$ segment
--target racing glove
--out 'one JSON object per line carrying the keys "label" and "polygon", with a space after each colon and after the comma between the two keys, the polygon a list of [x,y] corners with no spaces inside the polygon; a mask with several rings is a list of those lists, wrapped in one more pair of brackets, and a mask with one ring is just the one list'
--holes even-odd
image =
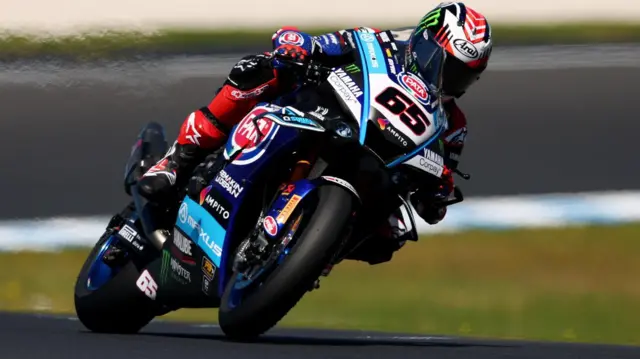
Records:
{"label": "racing glove", "polygon": [[[294,27],[284,27],[275,32],[272,38],[274,51],[278,56],[300,62],[305,63],[316,53],[321,50],[313,37],[309,35],[299,31]],[[274,61],[274,67],[277,69],[281,69],[284,65],[276,59]]]}
{"label": "racing glove", "polygon": [[452,193],[454,190],[454,182],[451,170],[445,166],[441,178],[441,180],[435,192],[420,188],[410,196],[410,201],[416,212],[427,223],[434,225],[440,222],[446,216],[447,208],[443,203]]}

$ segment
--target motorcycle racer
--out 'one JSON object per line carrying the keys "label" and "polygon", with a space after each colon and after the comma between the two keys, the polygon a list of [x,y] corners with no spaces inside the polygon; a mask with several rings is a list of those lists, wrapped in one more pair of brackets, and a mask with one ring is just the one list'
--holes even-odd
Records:
{"label": "motorcycle racer", "polygon": [[[481,14],[460,2],[442,3],[425,15],[414,29],[406,43],[395,40],[399,46],[405,46],[405,50],[396,54],[406,69],[430,83],[430,59],[425,58],[433,53],[433,46],[440,46],[447,52],[443,72],[444,107],[447,114],[448,129],[443,136],[446,157],[440,190],[434,197],[432,189],[426,191],[416,190],[409,198],[418,215],[433,226],[445,218],[447,207],[438,204],[453,193],[454,185],[452,173],[457,167],[467,132],[466,117],[454,100],[461,97],[486,69],[492,48],[491,29],[486,19]],[[236,124],[260,102],[268,102],[290,92],[300,83],[300,79],[278,60],[270,60],[267,53],[246,56],[236,63],[209,104],[193,112],[184,120],[176,140],[165,156],[142,176],[138,185],[141,194],[153,201],[159,201],[176,188],[184,185],[195,168],[204,158],[224,145],[232,127]],[[354,61],[353,55],[356,48],[353,38],[353,32],[359,29],[347,29],[313,37],[292,27],[283,27],[274,33],[272,40],[274,51],[278,56],[303,62],[313,59],[327,66],[347,65]],[[373,264],[390,260],[393,253],[403,246],[407,232],[402,215],[398,211],[381,228],[377,237],[368,239],[352,257]]]}

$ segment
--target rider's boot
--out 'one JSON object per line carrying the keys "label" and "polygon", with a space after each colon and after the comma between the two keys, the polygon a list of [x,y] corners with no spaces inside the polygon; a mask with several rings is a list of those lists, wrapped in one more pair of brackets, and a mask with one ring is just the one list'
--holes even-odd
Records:
{"label": "rider's boot", "polygon": [[146,172],[138,181],[138,188],[141,195],[152,201],[158,201],[182,186],[186,184],[196,166],[203,161],[206,155],[221,147],[224,143],[226,136],[221,130],[204,115],[202,109],[192,113],[184,122],[181,128],[177,139],[164,157]]}

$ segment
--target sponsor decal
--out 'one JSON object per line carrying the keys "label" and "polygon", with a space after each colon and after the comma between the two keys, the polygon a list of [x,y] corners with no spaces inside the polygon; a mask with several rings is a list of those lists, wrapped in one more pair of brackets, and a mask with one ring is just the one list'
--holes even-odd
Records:
{"label": "sponsor decal", "polygon": [[209,295],[210,285],[210,280],[203,276],[202,281],[202,291],[207,295]]}
{"label": "sponsor decal", "polygon": [[170,264],[172,271],[174,275],[173,276],[175,279],[183,284],[186,284],[191,282],[191,273],[186,269],[180,265],[180,264],[175,258],[171,257],[170,260]]}
{"label": "sponsor decal", "polygon": [[300,46],[304,44],[304,38],[300,33],[292,31],[286,31],[281,34],[279,38],[279,42],[282,44],[288,44],[296,46]]}
{"label": "sponsor decal", "polygon": [[296,206],[302,198],[301,196],[297,195],[293,195],[276,218],[277,222],[281,223],[285,223],[288,219],[292,213]]}
{"label": "sponsor decal", "polygon": [[230,194],[236,198],[238,198],[239,194],[243,191],[243,187],[240,186],[225,170],[221,170],[215,177],[215,182],[219,184]]}
{"label": "sponsor decal", "polygon": [[339,69],[334,72],[343,83],[355,97],[359,97],[363,95],[363,93],[359,86],[355,83],[351,77],[342,69]]}
{"label": "sponsor decal", "polygon": [[[260,118],[256,121],[253,121],[258,114],[253,114],[246,117],[238,124],[237,130],[234,132],[234,136],[233,138],[235,146],[242,147],[246,150],[254,149],[270,131],[274,126],[273,122],[267,118],[263,117]],[[258,125],[257,129],[254,122]]]}
{"label": "sponsor decal", "polygon": [[344,68],[346,72],[351,73],[360,73],[361,71],[361,70],[358,66],[354,64],[349,64],[351,65],[348,65]]}
{"label": "sponsor decal", "polygon": [[408,142],[402,135],[399,131],[392,126],[387,126],[386,129],[392,136],[402,144],[402,146],[406,147],[408,146]]}
{"label": "sponsor decal", "polygon": [[339,42],[336,35],[332,34],[327,35],[329,36],[331,43],[335,44],[336,45],[340,44],[339,43]]}
{"label": "sponsor decal", "polygon": [[356,46],[353,37],[353,33],[350,31],[348,31],[344,33],[343,36],[346,37],[346,40],[352,48],[355,48]]}
{"label": "sponsor decal", "polygon": [[118,235],[119,235],[126,240],[132,244],[137,250],[141,251],[144,249],[144,245],[140,243],[140,237],[137,231],[128,225],[126,224],[118,231]]}
{"label": "sponsor decal", "polygon": [[375,49],[375,44],[370,42],[366,44],[367,49],[371,62],[372,67],[374,68],[378,68],[379,66],[376,56]]}
{"label": "sponsor decal", "polygon": [[422,80],[414,74],[406,72],[401,72],[398,76],[399,83],[420,102],[424,104],[429,104],[429,94],[426,86]]}
{"label": "sponsor decal", "polygon": [[380,129],[385,130],[390,123],[386,118],[378,118],[377,120],[378,126],[379,124]]}
{"label": "sponsor decal", "polygon": [[377,123],[380,128],[381,129],[388,132],[405,147],[409,146],[408,145],[408,142],[396,128],[394,128],[386,118],[377,118]]}
{"label": "sponsor decal", "polygon": [[186,202],[182,202],[181,206],[179,210],[179,220],[183,223],[187,223],[191,228],[198,229],[200,228],[199,224],[197,223],[193,217],[188,214],[189,210],[188,211],[188,206]]}
{"label": "sponsor decal", "polygon": [[204,275],[204,277],[210,279],[208,280],[213,280],[215,274],[216,268],[212,262],[205,256],[203,256],[202,259],[202,264],[201,269]]}
{"label": "sponsor decal", "polygon": [[255,98],[261,95],[269,88],[269,84],[264,84],[254,89],[247,91],[243,91],[236,89],[235,88],[232,92],[231,90],[231,96],[237,99],[250,99]]}
{"label": "sponsor decal", "polygon": [[282,195],[286,196],[290,195],[290,193],[294,191],[296,187],[295,184],[283,184],[280,189],[282,191]]}
{"label": "sponsor decal", "polygon": [[212,250],[215,255],[221,256],[222,252],[222,248],[215,243],[209,235],[201,228],[200,224],[196,222],[194,218],[188,214],[188,205],[184,201],[179,210],[179,218],[182,223],[186,223],[192,228],[197,230],[199,234],[198,239],[202,238],[207,247]]}
{"label": "sponsor decal", "polygon": [[187,222],[188,212],[188,206],[186,202],[182,202],[182,203],[179,209],[179,214],[178,212],[179,219],[182,223],[186,223]]}
{"label": "sponsor decal", "polygon": [[312,120],[304,117],[294,116],[282,116],[282,119],[287,122],[293,123],[297,123],[303,125],[314,127],[318,127],[318,125]]}
{"label": "sponsor decal", "polygon": [[368,33],[362,33],[360,36],[361,39],[366,42],[370,43],[375,41],[376,39],[374,34]]}
{"label": "sponsor decal", "polygon": [[334,86],[334,88],[344,102],[348,104],[356,105],[356,106],[360,105],[359,101],[356,98],[352,92],[338,76],[334,73],[328,77],[328,81]]}
{"label": "sponsor decal", "polygon": [[328,181],[333,182],[341,186],[346,188],[354,194],[359,198],[359,196],[355,188],[347,181],[337,177],[327,176],[322,176],[322,178]]}
{"label": "sponsor decal", "polygon": [[393,74],[396,75],[397,73],[395,61],[393,59],[389,58],[390,59],[387,59],[389,67],[389,71]]}
{"label": "sponsor decal", "polygon": [[278,230],[278,226],[275,219],[271,216],[267,216],[264,220],[263,224],[265,229],[268,234],[272,237],[276,235]]}
{"label": "sponsor decal", "polygon": [[136,282],[137,287],[148,297],[153,300],[155,300],[157,295],[158,286],[146,268],[141,274]]}
{"label": "sponsor decal", "polygon": [[464,39],[456,39],[453,43],[455,48],[462,54],[467,57],[473,59],[479,58],[478,57],[479,53],[476,47],[470,42]]}
{"label": "sponsor decal", "polygon": [[424,157],[429,160],[439,165],[443,166],[444,162],[443,157],[435,152],[428,149],[424,149]]}
{"label": "sponsor decal", "polygon": [[214,254],[218,257],[220,257],[222,253],[222,248],[213,241],[211,237],[207,233],[200,229],[200,233],[199,238],[202,238],[207,247],[212,250]]}
{"label": "sponsor decal", "polygon": [[441,178],[442,173],[444,169],[444,161],[442,157],[438,154],[428,149],[424,149],[424,156],[420,156],[419,161],[420,166],[427,172]]}
{"label": "sponsor decal", "polygon": [[174,233],[173,242],[176,247],[184,254],[190,256],[192,256],[192,246],[191,248],[192,243],[189,239],[182,235],[178,230],[174,229]]}
{"label": "sponsor decal", "polygon": [[387,43],[391,41],[387,33],[388,32],[382,32],[378,34],[381,40],[385,43]]}
{"label": "sponsor decal", "polygon": [[204,203],[207,196],[211,190],[212,189],[212,185],[209,185],[200,192],[199,199],[198,203],[202,206]]}
{"label": "sponsor decal", "polygon": [[162,254],[161,268],[160,275],[160,280],[161,284],[165,284],[167,280],[168,273],[171,256],[169,252],[163,249]]}
{"label": "sponsor decal", "polygon": [[210,209],[209,211],[217,222],[221,224],[223,228],[227,228],[228,226],[230,216],[230,212],[232,208],[231,203],[224,198],[219,195],[215,191],[207,194],[204,200],[204,207]]}

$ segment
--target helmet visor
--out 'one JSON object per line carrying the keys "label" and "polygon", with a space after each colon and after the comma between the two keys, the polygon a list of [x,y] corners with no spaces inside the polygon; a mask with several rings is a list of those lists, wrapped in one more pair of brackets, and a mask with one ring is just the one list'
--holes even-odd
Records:
{"label": "helmet visor", "polygon": [[420,76],[433,91],[437,91],[442,88],[442,84],[444,65],[446,57],[445,51],[438,42],[433,39],[429,30],[425,30],[422,35],[417,36],[412,42],[408,56],[411,58],[411,64],[409,70]]}

